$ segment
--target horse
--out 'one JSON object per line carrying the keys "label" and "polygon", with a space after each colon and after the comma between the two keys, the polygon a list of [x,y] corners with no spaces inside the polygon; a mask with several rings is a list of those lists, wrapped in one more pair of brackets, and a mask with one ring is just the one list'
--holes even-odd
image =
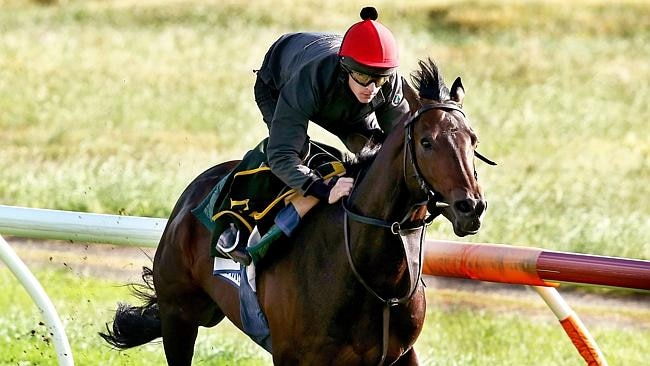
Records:
{"label": "horse", "polygon": [[[441,214],[449,220],[456,235],[461,236],[478,233],[487,205],[475,172],[477,138],[462,108],[465,92],[460,77],[448,89],[435,63],[429,59],[419,62],[420,69],[410,74],[414,87],[404,81],[404,96],[409,103],[410,115],[388,135],[383,143],[361,169],[352,192],[341,204],[319,204],[308,213],[291,237],[281,237],[257,269],[256,286],[260,306],[266,316],[271,337],[273,363],[285,365],[368,365],[372,364],[417,365],[418,359],[413,346],[422,329],[426,306],[420,266],[424,229],[429,220]],[[112,346],[123,349],[138,346],[161,337],[168,365],[190,365],[199,326],[212,327],[227,317],[238,328],[242,329],[238,291],[224,280],[212,274],[213,259],[209,251],[211,234],[191,213],[221,178],[236,166],[237,160],[211,167],[193,180],[178,199],[156,250],[152,270],[146,268],[143,277],[155,293],[139,293],[145,301],[141,306],[119,305],[113,323],[113,329],[101,334]]]}

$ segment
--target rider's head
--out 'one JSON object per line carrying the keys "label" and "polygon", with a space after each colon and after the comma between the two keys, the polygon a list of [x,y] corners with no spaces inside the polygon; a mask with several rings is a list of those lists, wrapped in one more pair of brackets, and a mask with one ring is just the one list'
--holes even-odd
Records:
{"label": "rider's head", "polygon": [[[340,49],[339,54],[342,66],[348,71],[363,75],[374,77],[390,76],[399,65],[399,60],[397,44],[390,30],[380,23],[376,21],[378,14],[376,9],[372,7],[366,7],[361,10],[360,16],[363,20],[351,26],[346,33],[343,39]],[[361,84],[368,81],[362,77]]]}

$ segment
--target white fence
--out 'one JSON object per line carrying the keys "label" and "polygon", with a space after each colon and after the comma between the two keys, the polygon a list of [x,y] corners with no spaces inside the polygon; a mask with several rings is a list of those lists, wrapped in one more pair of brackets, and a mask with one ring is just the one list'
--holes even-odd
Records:
{"label": "white fence", "polygon": [[[71,240],[81,242],[153,247],[157,246],[167,221],[167,219],[122,216],[18,207],[0,205],[0,234],[39,239]],[[52,302],[38,281],[5,240],[0,235],[0,257],[32,298],[43,315],[45,323],[53,336],[53,341],[60,366],[74,366],[72,351],[62,323]]]}
{"label": "white fence", "polygon": [[9,268],[26,290],[43,314],[46,325],[52,334],[55,347],[57,352],[57,356],[60,365],[74,365],[71,348],[59,317],[53,304],[40,284],[27,267],[20,259],[6,241],[0,235],[0,259],[7,264]]}
{"label": "white fence", "polygon": [[83,242],[138,246],[156,247],[166,224],[167,219],[86,213],[67,211],[29,208],[0,205],[0,234],[37,239],[45,239],[68,240]]}

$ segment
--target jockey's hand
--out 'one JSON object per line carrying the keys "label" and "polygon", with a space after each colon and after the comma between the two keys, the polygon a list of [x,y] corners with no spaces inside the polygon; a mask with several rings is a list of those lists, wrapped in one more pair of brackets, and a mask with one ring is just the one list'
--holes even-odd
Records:
{"label": "jockey's hand", "polygon": [[343,197],[348,196],[351,192],[354,183],[354,179],[350,177],[342,177],[337,180],[335,184],[332,188],[329,195],[328,202],[329,204],[333,204]]}

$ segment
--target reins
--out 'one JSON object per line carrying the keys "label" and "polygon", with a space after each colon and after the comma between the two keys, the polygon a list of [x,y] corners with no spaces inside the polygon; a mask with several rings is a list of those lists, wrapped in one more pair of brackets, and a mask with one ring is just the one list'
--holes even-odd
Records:
{"label": "reins", "polygon": [[[410,210],[401,221],[395,221],[391,222],[384,220],[361,215],[354,212],[345,204],[345,200],[342,200],[342,206],[346,215],[351,219],[357,222],[373,226],[382,227],[390,229],[391,233],[397,235],[403,230],[408,230],[418,228],[424,226],[430,222],[426,220],[422,220],[422,224],[418,224],[411,226],[405,225],[410,219]],[[414,207],[418,206],[425,205],[427,201],[414,205]]]}

